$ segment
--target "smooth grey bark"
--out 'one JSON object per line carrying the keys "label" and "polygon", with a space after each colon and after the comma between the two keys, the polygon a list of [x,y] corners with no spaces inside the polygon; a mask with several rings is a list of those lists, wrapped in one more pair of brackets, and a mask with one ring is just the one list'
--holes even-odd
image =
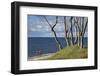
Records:
{"label": "smooth grey bark", "polygon": [[80,17],[80,25],[78,25],[79,33],[80,42],[79,43],[80,47],[83,48],[83,39],[86,29],[88,21],[87,19],[86,24],[83,16],[81,19]]}
{"label": "smooth grey bark", "polygon": [[70,17],[70,26],[71,38],[71,45],[73,45],[73,33],[72,26],[73,28],[72,24],[72,21],[73,17]]}
{"label": "smooth grey bark", "polygon": [[83,38],[86,31],[86,27],[87,27],[88,20],[87,19],[86,24],[84,18],[85,17],[82,17],[82,21],[81,30],[82,28],[81,33],[81,43],[80,41],[81,45],[81,48],[83,48]]}
{"label": "smooth grey bark", "polygon": [[67,46],[69,46],[69,42],[68,33],[66,21],[66,17],[64,15],[64,28],[65,38]]}
{"label": "smooth grey bark", "polygon": [[86,31],[87,26],[88,22],[88,20],[87,20],[84,26],[84,28],[82,34],[82,43],[81,47],[83,48],[83,38]]}
{"label": "smooth grey bark", "polygon": [[80,29],[81,25],[81,18],[77,17],[75,17],[75,21],[77,32],[77,42],[78,46],[82,45],[80,44],[81,38],[81,27]]}
{"label": "smooth grey bark", "polygon": [[58,39],[56,33],[54,29],[58,22],[58,17],[56,15],[56,20],[55,24],[51,25],[45,16],[43,16],[46,21],[50,27],[53,34],[56,42],[59,50],[61,50],[62,49],[61,44]]}
{"label": "smooth grey bark", "polygon": [[83,47],[83,36],[84,24],[84,17],[82,17],[81,25],[81,29],[80,40],[80,45],[82,49]]}
{"label": "smooth grey bark", "polygon": [[76,36],[74,41],[75,45],[77,43],[78,45],[78,29],[76,21],[76,17],[74,17],[74,24],[76,31]]}
{"label": "smooth grey bark", "polygon": [[88,18],[85,24],[85,26],[83,30],[83,37],[84,35],[85,34],[88,22]]}

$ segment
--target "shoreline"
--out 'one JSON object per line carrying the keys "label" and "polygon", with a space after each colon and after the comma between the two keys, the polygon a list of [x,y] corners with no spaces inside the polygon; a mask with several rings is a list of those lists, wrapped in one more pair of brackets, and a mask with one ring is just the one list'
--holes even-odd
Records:
{"label": "shoreline", "polygon": [[28,57],[28,61],[41,60],[47,59],[48,58],[54,55],[56,53],[47,53],[49,54],[44,54],[36,56],[30,57]]}

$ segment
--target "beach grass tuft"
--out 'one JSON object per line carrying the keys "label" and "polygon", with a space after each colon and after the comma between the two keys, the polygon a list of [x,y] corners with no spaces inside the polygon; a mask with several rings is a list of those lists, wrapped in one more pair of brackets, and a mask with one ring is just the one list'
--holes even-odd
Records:
{"label": "beach grass tuft", "polygon": [[52,56],[46,59],[47,60],[60,59],[79,59],[88,58],[88,53],[87,49],[89,48],[81,48],[77,45],[73,45],[73,46],[66,47],[61,50],[57,52]]}

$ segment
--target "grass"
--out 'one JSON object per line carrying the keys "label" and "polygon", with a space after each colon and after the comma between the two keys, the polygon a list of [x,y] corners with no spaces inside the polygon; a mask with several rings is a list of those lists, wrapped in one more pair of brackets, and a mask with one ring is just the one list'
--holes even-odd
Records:
{"label": "grass", "polygon": [[55,53],[53,56],[46,59],[47,60],[60,59],[80,59],[87,58],[88,57],[88,53],[87,48],[80,48],[79,46],[75,45],[73,46],[65,47],[65,48]]}

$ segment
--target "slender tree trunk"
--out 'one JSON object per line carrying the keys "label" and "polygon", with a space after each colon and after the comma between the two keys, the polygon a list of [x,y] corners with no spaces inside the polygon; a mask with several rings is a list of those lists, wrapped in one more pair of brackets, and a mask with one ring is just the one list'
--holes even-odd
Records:
{"label": "slender tree trunk", "polygon": [[79,31],[78,34],[78,46],[80,46],[80,40]]}
{"label": "slender tree trunk", "polygon": [[69,42],[68,35],[67,37],[68,31],[66,25],[66,17],[64,15],[64,26],[65,38],[67,46],[69,46]]}
{"label": "slender tree trunk", "polygon": [[74,42],[76,45],[78,42],[78,29],[75,18],[74,16],[74,25],[76,29],[76,36]]}
{"label": "slender tree trunk", "polygon": [[[75,22],[77,24],[77,28],[78,28],[78,46],[80,46],[81,48],[83,48],[83,38],[84,38],[84,34],[85,34],[86,28],[87,27],[88,20],[86,21],[86,23],[84,23],[84,17],[81,18],[78,18],[77,16]],[[80,19],[80,24],[78,24],[79,19]],[[84,24],[85,24],[85,25]]]}
{"label": "slender tree trunk", "polygon": [[81,24],[82,22],[81,31],[81,48],[83,48],[83,36],[84,24],[84,17],[82,17],[82,21]]}
{"label": "slender tree trunk", "polygon": [[54,25],[51,25],[45,16],[44,17],[50,27],[52,32],[54,36],[54,38],[57,44],[59,50],[61,50],[62,49],[61,44],[58,39],[55,31],[54,28],[56,26],[58,17],[56,17],[56,21]]}
{"label": "slender tree trunk", "polygon": [[60,51],[62,49],[61,44],[58,39],[55,31],[52,29],[52,31],[54,35],[55,40]]}
{"label": "slender tree trunk", "polygon": [[82,30],[83,30],[82,26],[83,26],[82,22],[82,18],[80,18],[80,23],[79,28],[80,30],[79,31],[80,43],[80,48],[82,48]]}
{"label": "slender tree trunk", "polygon": [[83,36],[81,36],[80,39],[80,47],[83,48]]}
{"label": "slender tree trunk", "polygon": [[77,43],[79,47],[80,45],[80,40],[79,31],[80,33],[78,21],[79,20],[77,16],[75,21],[76,25],[76,28],[77,32],[76,30],[77,36]]}
{"label": "slender tree trunk", "polygon": [[83,42],[84,34],[85,34],[88,21],[87,19],[86,23],[84,28],[83,25],[84,27],[84,17],[83,19],[82,23],[83,21],[82,27],[82,37],[81,44],[81,48],[83,48]]}
{"label": "slender tree trunk", "polygon": [[72,24],[72,19],[73,17],[70,18],[70,22],[71,28],[70,27],[71,35],[71,45],[73,45],[73,35]]}

